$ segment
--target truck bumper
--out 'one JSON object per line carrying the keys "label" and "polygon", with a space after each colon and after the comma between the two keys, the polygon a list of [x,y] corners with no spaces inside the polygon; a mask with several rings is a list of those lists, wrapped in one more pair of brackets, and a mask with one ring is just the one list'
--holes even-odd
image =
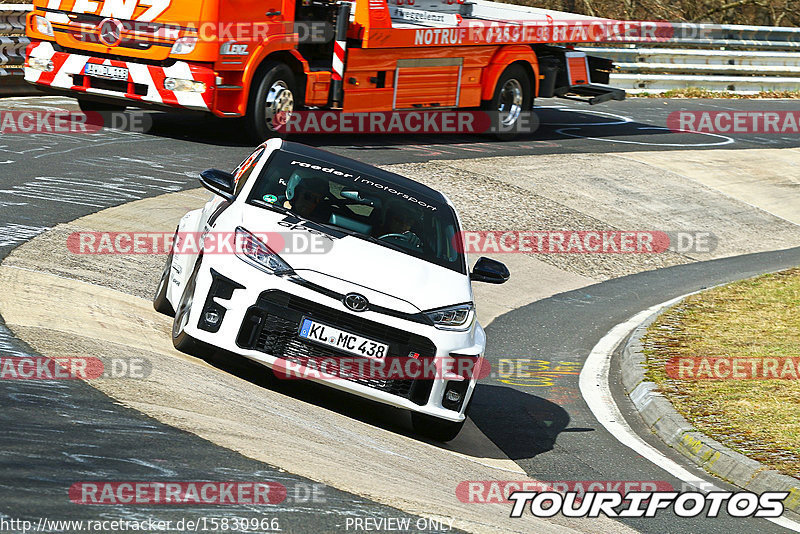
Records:
{"label": "truck bumper", "polygon": [[[210,68],[179,61],[168,67],[150,65],[128,61],[113,60],[71,53],[56,51],[50,42],[33,42],[29,47],[24,71],[26,81],[42,87],[47,87],[106,98],[127,101],[131,106],[138,102],[201,111],[212,111],[214,102],[216,73]],[[112,79],[85,75],[86,64],[96,64],[128,69],[127,79]],[[166,89],[164,84],[167,78],[205,83],[204,91],[176,91]],[[30,61],[34,58],[38,60],[39,68],[33,68]],[[48,65],[44,71],[41,66],[43,62]]]}

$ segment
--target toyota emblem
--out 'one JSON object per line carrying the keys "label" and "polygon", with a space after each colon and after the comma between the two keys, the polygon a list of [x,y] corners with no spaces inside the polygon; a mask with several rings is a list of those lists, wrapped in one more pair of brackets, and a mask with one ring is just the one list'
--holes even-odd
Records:
{"label": "toyota emblem", "polygon": [[110,47],[118,46],[122,41],[122,34],[124,27],[120,20],[109,18],[105,18],[99,25],[99,40],[104,44]]}
{"label": "toyota emblem", "polygon": [[343,301],[346,307],[351,310],[355,312],[362,312],[367,310],[369,303],[367,299],[363,296],[359,294],[355,293],[350,293],[345,296]]}

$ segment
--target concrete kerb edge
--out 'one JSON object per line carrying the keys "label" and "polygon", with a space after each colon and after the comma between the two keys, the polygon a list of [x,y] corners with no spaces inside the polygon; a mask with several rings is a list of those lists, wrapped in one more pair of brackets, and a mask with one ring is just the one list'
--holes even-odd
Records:
{"label": "concrete kerb edge", "polygon": [[642,338],[651,324],[665,311],[666,306],[655,312],[646,319],[632,332],[621,353],[621,375],[623,387],[647,426],[668,445],[713,475],[746,490],[758,493],[766,491],[788,491],[789,495],[784,501],[784,508],[800,514],[800,481],[792,477],[779,473],[699,432],[674,408],[670,401],[657,391],[656,384],[647,380],[645,374],[646,357],[643,351]]}

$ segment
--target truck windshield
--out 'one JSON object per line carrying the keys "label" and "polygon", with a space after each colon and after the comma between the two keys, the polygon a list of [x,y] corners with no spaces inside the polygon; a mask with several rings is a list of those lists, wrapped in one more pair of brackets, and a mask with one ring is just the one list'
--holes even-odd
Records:
{"label": "truck windshield", "polygon": [[466,275],[466,261],[455,245],[459,230],[455,214],[448,204],[427,197],[418,191],[404,190],[403,186],[316,159],[275,150],[257,178],[248,198],[248,203],[262,208],[286,210],[300,217],[316,223],[333,227],[345,233],[419,258]]}

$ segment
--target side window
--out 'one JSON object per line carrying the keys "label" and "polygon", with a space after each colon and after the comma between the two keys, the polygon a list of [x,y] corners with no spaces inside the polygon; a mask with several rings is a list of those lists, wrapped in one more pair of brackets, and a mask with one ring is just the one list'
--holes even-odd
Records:
{"label": "side window", "polygon": [[236,179],[235,195],[238,195],[243,188],[253,171],[256,167],[265,148],[260,148],[252,154],[233,172]]}

